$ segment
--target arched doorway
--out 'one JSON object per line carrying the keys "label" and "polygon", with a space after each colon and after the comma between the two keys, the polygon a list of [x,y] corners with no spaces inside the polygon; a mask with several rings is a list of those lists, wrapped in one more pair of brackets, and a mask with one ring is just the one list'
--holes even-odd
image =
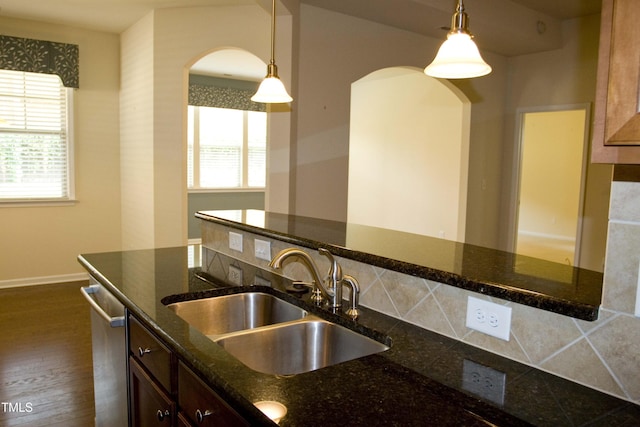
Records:
{"label": "arched doorway", "polygon": [[418,69],[407,67],[394,67],[376,71],[353,83],[351,93],[350,143],[349,154],[348,222],[462,241],[465,235],[470,115],[470,102],[465,95],[448,81],[431,78]]}

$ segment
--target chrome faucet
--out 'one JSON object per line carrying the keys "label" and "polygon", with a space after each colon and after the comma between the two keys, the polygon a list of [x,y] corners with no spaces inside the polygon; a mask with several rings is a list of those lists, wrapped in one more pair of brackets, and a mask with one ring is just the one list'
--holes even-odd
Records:
{"label": "chrome faucet", "polygon": [[342,304],[342,296],[343,278],[342,269],[333,256],[329,251],[323,248],[318,249],[319,253],[328,258],[331,264],[329,271],[325,280],[321,279],[318,268],[312,258],[305,252],[296,248],[287,248],[276,254],[269,264],[269,266],[275,269],[281,269],[284,260],[291,257],[297,257],[306,266],[310,273],[314,282],[312,298],[314,302],[319,303],[325,298],[328,302],[328,307],[335,311],[339,309]]}

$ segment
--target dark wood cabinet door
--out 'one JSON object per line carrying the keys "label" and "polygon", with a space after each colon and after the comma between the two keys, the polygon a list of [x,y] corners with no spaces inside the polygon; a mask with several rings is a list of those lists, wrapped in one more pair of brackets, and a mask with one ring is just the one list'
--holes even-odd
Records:
{"label": "dark wood cabinet door", "polygon": [[638,47],[640,43],[640,11],[637,0],[603,0],[595,108],[592,153],[592,162],[597,163],[630,164],[640,164],[640,51]]}
{"label": "dark wood cabinet door", "polygon": [[130,407],[131,411],[130,416],[132,426],[138,427],[163,426],[172,426],[176,425],[176,405],[135,360],[130,357]]}
{"label": "dark wood cabinet door", "polygon": [[249,424],[226,403],[221,397],[194,375],[194,373],[181,363],[179,363],[178,374],[178,402],[181,413],[193,426],[204,427],[214,426],[223,427],[229,427],[248,426]]}

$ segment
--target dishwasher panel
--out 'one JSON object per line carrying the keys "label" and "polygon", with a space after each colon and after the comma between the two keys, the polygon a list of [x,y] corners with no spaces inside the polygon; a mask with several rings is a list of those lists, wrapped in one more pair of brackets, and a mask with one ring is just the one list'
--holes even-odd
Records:
{"label": "dishwasher panel", "polygon": [[92,277],[90,286],[81,288],[82,293],[91,306],[92,347],[93,361],[95,408],[96,414],[95,427],[127,426],[128,422],[127,410],[126,349],[124,306]]}

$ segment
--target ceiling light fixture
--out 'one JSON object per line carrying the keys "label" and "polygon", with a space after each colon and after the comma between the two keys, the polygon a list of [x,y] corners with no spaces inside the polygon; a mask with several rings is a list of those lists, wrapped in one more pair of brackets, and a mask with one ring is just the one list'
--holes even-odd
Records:
{"label": "ceiling light fixture", "polygon": [[424,73],[433,77],[455,79],[479,77],[489,74],[492,69],[482,58],[468,28],[468,17],[464,10],[463,0],[458,0],[456,10],[452,18],[451,29],[447,35],[447,39],[441,46],[433,62],[425,68]]}
{"label": "ceiling light fixture", "polygon": [[260,85],[257,91],[250,100],[255,102],[268,103],[284,103],[291,102],[292,98],[287,92],[283,84],[278,75],[277,68],[275,61],[275,37],[276,15],[276,0],[272,0],[272,14],[271,37],[271,57],[267,69],[267,75]]}

